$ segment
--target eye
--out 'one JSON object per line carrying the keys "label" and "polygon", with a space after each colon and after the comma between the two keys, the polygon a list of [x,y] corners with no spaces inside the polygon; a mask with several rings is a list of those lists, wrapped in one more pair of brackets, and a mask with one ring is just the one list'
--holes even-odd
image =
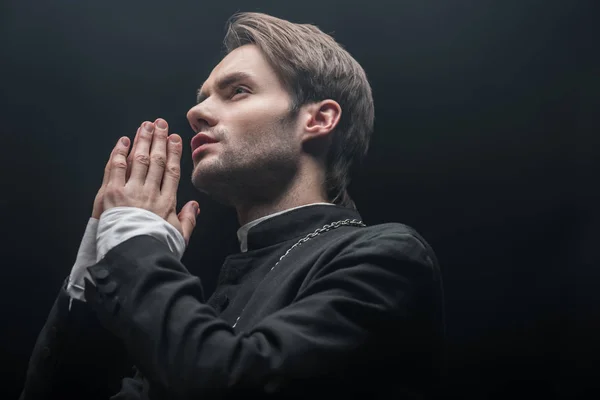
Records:
{"label": "eye", "polygon": [[244,87],[240,86],[237,86],[233,88],[232,92],[231,97],[235,97],[237,95],[248,93],[249,93],[249,90]]}

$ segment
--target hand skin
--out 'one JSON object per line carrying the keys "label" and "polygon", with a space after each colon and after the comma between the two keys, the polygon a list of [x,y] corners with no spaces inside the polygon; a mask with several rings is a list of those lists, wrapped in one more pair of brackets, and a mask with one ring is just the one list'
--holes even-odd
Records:
{"label": "hand skin", "polygon": [[130,141],[128,137],[120,138],[113,150],[105,167],[102,184],[95,199],[91,218],[99,219],[102,213],[110,208],[123,206],[141,208],[155,213],[174,226],[183,236],[187,245],[196,223],[200,210],[197,202],[193,201],[186,203],[178,214],[176,212],[177,192],[180,176],[180,164],[183,144],[180,136],[176,134],[168,135],[168,123],[159,117],[154,123],[146,121],[138,128],[131,151],[129,152]]}

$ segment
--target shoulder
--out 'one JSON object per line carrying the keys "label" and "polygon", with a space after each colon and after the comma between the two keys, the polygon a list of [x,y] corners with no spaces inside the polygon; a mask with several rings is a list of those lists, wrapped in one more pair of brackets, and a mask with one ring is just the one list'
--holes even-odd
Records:
{"label": "shoulder", "polygon": [[384,258],[411,262],[437,269],[438,263],[434,251],[427,241],[413,228],[405,224],[394,222],[378,224],[354,230],[345,235],[343,239],[345,252],[350,252],[356,255],[367,254],[372,254]]}

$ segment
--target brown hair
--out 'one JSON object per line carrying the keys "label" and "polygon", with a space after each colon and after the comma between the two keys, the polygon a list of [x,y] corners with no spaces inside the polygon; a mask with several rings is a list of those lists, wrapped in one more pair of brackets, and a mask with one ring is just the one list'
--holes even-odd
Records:
{"label": "brown hair", "polygon": [[258,47],[290,93],[292,100],[292,111],[296,112],[303,105],[326,99],[332,99],[338,102],[343,110],[338,125],[332,133],[332,139],[326,162],[326,188],[329,201],[342,206],[357,209],[347,192],[347,187],[350,182],[350,168],[362,162],[367,152],[374,123],[374,107],[371,89],[364,70],[355,59],[330,36],[311,24],[298,24],[261,13],[237,13],[229,19],[224,42],[227,53],[245,44],[253,44]]}

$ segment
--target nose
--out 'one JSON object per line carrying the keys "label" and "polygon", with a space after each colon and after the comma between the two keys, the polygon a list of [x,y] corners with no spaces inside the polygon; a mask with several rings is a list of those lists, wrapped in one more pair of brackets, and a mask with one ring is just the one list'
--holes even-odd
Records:
{"label": "nose", "polygon": [[186,116],[190,125],[195,132],[199,132],[213,126],[217,125],[217,120],[213,113],[208,110],[207,104],[204,103],[209,100],[205,100],[205,102],[198,104],[193,107],[188,111]]}

